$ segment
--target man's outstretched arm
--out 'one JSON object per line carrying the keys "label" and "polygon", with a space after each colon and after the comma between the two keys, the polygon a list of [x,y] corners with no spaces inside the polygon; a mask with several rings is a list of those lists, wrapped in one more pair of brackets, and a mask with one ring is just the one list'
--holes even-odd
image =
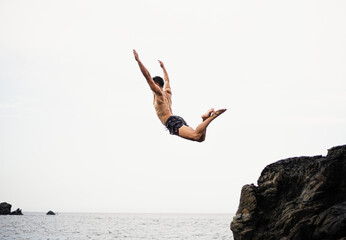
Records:
{"label": "man's outstretched arm", "polygon": [[136,51],[134,49],[133,52],[136,60],[143,75],[146,79],[148,84],[153,92],[160,94],[161,92],[159,88],[155,83],[151,77],[149,72],[146,68],[142,63],[140,60],[138,55]]}
{"label": "man's outstretched arm", "polygon": [[169,79],[168,74],[162,61],[158,60],[162,69],[163,69],[164,75],[165,86],[164,90],[170,94],[171,94],[171,90],[170,83]]}

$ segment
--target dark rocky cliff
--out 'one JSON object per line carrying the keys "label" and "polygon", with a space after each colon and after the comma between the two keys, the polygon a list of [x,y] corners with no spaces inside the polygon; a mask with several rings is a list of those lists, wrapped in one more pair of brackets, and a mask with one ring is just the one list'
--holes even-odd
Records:
{"label": "dark rocky cliff", "polygon": [[267,166],[262,172],[257,184],[259,186],[251,185],[245,185],[242,189],[239,207],[237,212],[231,224],[231,228],[235,240],[308,240],[312,239],[317,240],[346,240],[346,145],[330,148],[326,157],[319,156],[309,157],[299,157],[282,160]]}

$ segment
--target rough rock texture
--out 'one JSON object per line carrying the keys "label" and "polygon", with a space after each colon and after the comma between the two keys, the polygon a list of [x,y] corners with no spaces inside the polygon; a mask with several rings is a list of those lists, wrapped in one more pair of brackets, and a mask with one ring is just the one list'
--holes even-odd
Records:
{"label": "rough rock texture", "polygon": [[12,205],[5,202],[1,202],[3,203],[0,203],[0,215],[7,215],[11,213],[11,209]]}
{"label": "rough rock texture", "polygon": [[22,211],[19,207],[18,209],[10,213],[10,215],[23,215],[22,212]]}
{"label": "rough rock texture", "polygon": [[258,182],[258,186],[253,185],[245,185],[242,189],[240,202],[238,210],[231,224],[231,228],[235,240],[257,240],[261,239],[270,240],[308,240],[312,239],[317,240],[346,240],[346,145],[330,149],[326,157],[319,156],[311,157],[299,157],[282,160],[267,166],[262,172]]}
{"label": "rough rock texture", "polygon": [[54,215],[56,214],[52,211],[49,211],[45,214],[48,215]]}

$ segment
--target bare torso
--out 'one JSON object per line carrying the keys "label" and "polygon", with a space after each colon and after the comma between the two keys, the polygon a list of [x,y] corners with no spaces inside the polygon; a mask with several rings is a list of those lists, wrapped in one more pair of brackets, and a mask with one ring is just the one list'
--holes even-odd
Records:
{"label": "bare torso", "polygon": [[153,104],[155,108],[158,117],[164,126],[166,122],[167,122],[168,118],[173,115],[172,113],[171,104],[172,106],[171,98],[171,94],[166,92],[167,91],[162,90],[162,95],[156,94],[154,91],[154,99]]}

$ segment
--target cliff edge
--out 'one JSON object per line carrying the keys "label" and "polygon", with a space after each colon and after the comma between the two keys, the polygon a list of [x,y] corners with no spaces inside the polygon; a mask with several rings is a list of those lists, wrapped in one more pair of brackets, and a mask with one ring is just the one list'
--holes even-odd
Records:
{"label": "cliff edge", "polygon": [[346,240],[346,145],[330,148],[326,157],[321,156],[307,157],[299,157],[282,160],[269,165],[263,170],[256,186],[252,184],[243,186],[240,199],[238,210],[231,224],[231,228],[235,240],[257,240],[261,239],[270,240]]}

